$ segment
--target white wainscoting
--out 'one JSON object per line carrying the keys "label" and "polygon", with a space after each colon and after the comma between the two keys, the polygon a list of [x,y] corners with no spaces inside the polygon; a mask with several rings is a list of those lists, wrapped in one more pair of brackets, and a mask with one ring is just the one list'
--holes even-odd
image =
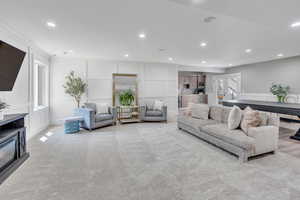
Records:
{"label": "white wainscoting", "polygon": [[[64,78],[70,71],[74,71],[84,79],[88,84],[88,90],[85,97],[81,102],[104,102],[112,104],[112,73],[134,74],[138,74],[138,80],[139,102],[141,105],[145,101],[158,99],[162,100],[167,104],[168,108],[169,119],[173,119],[176,115],[178,111],[178,70],[188,70],[190,67],[179,66],[174,64],[150,63],[117,61],[108,61],[93,59],[86,60],[82,59],[77,59],[59,58],[55,57],[52,61],[51,83],[51,120],[53,124],[61,124],[60,119],[71,115],[76,105],[73,99],[66,95],[62,86],[64,83]],[[208,71],[208,69],[206,68],[197,67],[199,68],[192,68],[196,71]],[[220,70],[217,72],[225,72]]]}

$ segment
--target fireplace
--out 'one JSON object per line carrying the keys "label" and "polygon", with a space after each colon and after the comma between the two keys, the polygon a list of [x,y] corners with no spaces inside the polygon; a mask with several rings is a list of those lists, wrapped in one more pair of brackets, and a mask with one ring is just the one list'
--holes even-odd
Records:
{"label": "fireplace", "polygon": [[0,171],[12,163],[16,160],[17,160],[18,154],[17,150],[18,138],[17,136],[14,136],[1,143],[0,144]]}
{"label": "fireplace", "polygon": [[29,156],[29,154],[26,149],[26,129],[24,126],[24,118],[27,114],[17,114],[15,115],[6,115],[4,120],[0,120],[0,184],[24,162]]}

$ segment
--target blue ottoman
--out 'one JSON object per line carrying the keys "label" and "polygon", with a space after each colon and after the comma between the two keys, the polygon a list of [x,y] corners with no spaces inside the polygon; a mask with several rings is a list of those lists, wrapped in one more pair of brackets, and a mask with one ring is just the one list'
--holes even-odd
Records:
{"label": "blue ottoman", "polygon": [[75,117],[69,117],[64,119],[64,133],[69,134],[76,133],[80,131],[80,122],[83,121],[83,117],[77,116],[73,116]]}

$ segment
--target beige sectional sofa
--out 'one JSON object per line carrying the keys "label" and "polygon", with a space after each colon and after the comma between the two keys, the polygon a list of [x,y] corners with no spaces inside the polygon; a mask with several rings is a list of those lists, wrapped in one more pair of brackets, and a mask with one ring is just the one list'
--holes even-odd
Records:
{"label": "beige sectional sofa", "polygon": [[229,130],[227,123],[231,107],[215,106],[209,106],[209,114],[207,119],[192,117],[191,114],[187,114],[188,108],[180,110],[178,118],[178,128],[186,131],[204,140],[238,156],[241,162],[247,162],[249,157],[270,152],[275,152],[278,147],[279,121],[279,117],[275,114],[263,112],[260,112],[260,114],[262,121],[259,127],[255,127],[249,128],[247,134],[240,129]]}

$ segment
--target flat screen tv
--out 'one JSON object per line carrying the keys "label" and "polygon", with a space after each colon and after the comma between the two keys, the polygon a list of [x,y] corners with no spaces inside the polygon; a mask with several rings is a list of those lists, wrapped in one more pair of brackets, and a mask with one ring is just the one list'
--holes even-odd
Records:
{"label": "flat screen tv", "polygon": [[24,59],[26,54],[25,52],[14,47],[0,40],[0,91],[12,91],[13,88]]}

